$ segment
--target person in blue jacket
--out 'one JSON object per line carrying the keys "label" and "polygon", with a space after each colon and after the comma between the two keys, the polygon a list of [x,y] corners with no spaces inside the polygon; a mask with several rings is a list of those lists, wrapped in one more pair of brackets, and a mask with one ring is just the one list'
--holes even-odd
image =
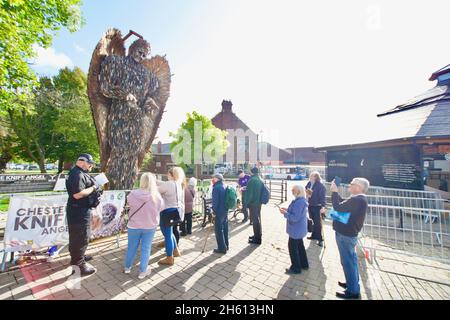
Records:
{"label": "person in blue jacket", "polygon": [[302,269],[307,270],[309,269],[309,265],[303,239],[307,234],[307,221],[308,203],[306,199],[306,195],[305,188],[300,185],[295,185],[292,189],[292,194],[294,195],[294,199],[291,203],[288,208],[280,208],[280,213],[283,214],[287,221],[286,224],[287,225],[286,229],[289,236],[289,240],[288,245],[291,262],[291,267],[285,270],[287,274],[301,274]]}
{"label": "person in blue jacket", "polygon": [[213,177],[212,206],[213,214],[215,217],[215,234],[218,247],[217,249],[214,249],[214,253],[225,254],[229,248],[228,235],[228,211],[226,207],[226,187],[223,181],[223,176],[220,174],[215,174]]}

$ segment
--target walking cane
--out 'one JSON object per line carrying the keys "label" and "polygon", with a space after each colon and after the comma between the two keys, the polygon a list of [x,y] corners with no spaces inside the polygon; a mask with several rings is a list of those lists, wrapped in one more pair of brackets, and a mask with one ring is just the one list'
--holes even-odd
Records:
{"label": "walking cane", "polygon": [[210,227],[207,233],[204,244],[202,251],[202,255],[205,251],[206,245],[210,234],[212,230],[212,227],[215,221],[215,219],[213,215],[210,223]]}

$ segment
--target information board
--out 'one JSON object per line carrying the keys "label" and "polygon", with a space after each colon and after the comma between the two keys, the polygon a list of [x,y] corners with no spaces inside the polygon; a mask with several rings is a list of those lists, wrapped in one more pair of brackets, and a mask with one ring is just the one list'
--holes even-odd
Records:
{"label": "information board", "polygon": [[420,149],[418,146],[410,145],[405,146],[385,147],[330,151],[327,152],[327,177],[329,182],[336,176],[342,177],[343,183],[350,183],[354,177],[365,177],[370,181],[371,185],[392,188],[423,190],[424,186],[422,175],[422,169]]}

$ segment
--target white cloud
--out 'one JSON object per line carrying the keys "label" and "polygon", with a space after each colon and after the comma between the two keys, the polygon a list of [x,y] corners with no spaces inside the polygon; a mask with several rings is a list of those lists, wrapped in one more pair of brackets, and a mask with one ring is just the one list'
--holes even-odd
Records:
{"label": "white cloud", "polygon": [[76,43],[73,44],[73,45],[75,49],[78,53],[86,54],[86,52],[85,48],[84,48],[80,46]]}
{"label": "white cloud", "polygon": [[54,48],[50,47],[51,48],[44,48],[37,46],[33,46],[37,54],[37,57],[34,63],[36,67],[48,67],[58,69],[66,67],[72,68],[74,65],[72,61],[68,56],[63,53],[56,52]]}

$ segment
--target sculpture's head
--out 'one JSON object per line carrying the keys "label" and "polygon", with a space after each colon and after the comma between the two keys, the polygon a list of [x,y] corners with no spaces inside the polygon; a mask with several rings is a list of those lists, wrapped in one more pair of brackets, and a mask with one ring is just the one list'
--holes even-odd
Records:
{"label": "sculpture's head", "polygon": [[150,45],[146,40],[142,39],[137,39],[139,40],[134,41],[129,48],[129,52],[128,55],[132,57],[135,61],[139,63],[143,61],[150,53]]}

